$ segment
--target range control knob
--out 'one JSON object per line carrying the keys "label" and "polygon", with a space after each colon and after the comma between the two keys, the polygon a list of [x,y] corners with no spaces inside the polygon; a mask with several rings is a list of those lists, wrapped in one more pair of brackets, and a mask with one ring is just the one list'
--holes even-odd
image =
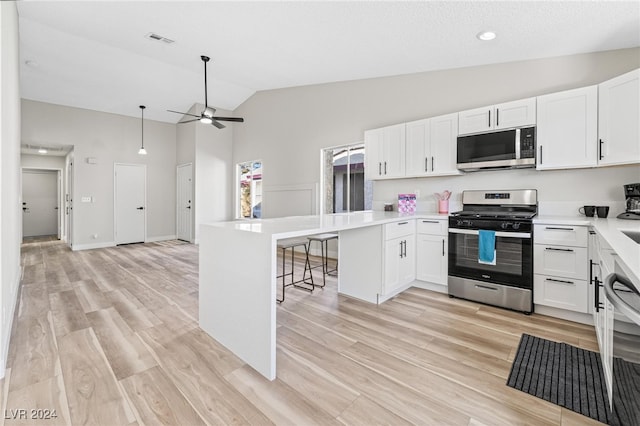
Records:
{"label": "range control knob", "polygon": [[513,227],[514,231],[515,230],[519,229],[520,225],[521,224],[517,222],[515,223],[514,223],[512,227]]}
{"label": "range control knob", "polygon": [[502,229],[507,229],[509,225],[510,224],[506,222],[502,222],[504,223],[500,223],[502,224],[500,225]]}

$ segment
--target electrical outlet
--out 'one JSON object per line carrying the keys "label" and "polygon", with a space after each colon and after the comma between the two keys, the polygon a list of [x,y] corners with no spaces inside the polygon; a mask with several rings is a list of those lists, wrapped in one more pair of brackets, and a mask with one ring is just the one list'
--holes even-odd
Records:
{"label": "electrical outlet", "polygon": [[416,196],[416,198],[420,198],[420,191],[419,189],[415,189],[414,192]]}

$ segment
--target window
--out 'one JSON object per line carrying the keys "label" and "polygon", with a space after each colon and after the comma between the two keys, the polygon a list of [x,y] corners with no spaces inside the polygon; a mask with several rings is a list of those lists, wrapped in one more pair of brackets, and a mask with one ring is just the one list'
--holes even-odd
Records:
{"label": "window", "polygon": [[249,162],[239,163],[237,168],[239,185],[238,196],[239,194],[237,213],[237,217],[245,219],[261,218],[262,184],[262,161],[251,161]]}
{"label": "window", "polygon": [[371,210],[372,206],[372,182],[365,179],[365,150],[363,142],[355,144],[331,148],[323,150],[323,175],[324,213],[332,213]]}

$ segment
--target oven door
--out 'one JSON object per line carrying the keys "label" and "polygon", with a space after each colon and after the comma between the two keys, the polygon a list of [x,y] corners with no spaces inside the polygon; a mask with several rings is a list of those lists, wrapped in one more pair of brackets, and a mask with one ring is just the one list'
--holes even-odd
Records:
{"label": "oven door", "polygon": [[496,231],[496,239],[495,243],[496,257],[495,265],[486,264],[478,262],[478,251],[479,231],[475,229],[449,228],[449,250],[448,275],[457,277],[527,289],[533,289],[533,251],[531,230],[519,232],[513,231]]}

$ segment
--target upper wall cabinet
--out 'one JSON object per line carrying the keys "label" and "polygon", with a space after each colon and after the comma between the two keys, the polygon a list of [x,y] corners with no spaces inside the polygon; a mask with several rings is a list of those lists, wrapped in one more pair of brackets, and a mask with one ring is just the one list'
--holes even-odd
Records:
{"label": "upper wall cabinet", "polygon": [[640,68],[630,72],[601,83],[598,87],[599,100],[598,119],[599,142],[598,151],[598,161],[600,165],[630,164],[640,162]]}
{"label": "upper wall cabinet", "polygon": [[365,131],[364,139],[365,141],[365,173],[368,180],[404,177],[405,173],[405,123],[382,128]]}
{"label": "upper wall cabinet", "polygon": [[494,130],[536,125],[536,98],[528,98],[521,100],[515,101],[463,111],[459,113],[459,135],[478,133]]}
{"label": "upper wall cabinet", "polygon": [[538,155],[536,168],[539,170],[587,167],[597,166],[597,126],[598,90],[597,86],[581,88],[537,97],[537,139]]}
{"label": "upper wall cabinet", "polygon": [[456,143],[458,124],[458,114],[456,113],[406,123],[406,177],[413,177],[460,174],[456,167]]}

